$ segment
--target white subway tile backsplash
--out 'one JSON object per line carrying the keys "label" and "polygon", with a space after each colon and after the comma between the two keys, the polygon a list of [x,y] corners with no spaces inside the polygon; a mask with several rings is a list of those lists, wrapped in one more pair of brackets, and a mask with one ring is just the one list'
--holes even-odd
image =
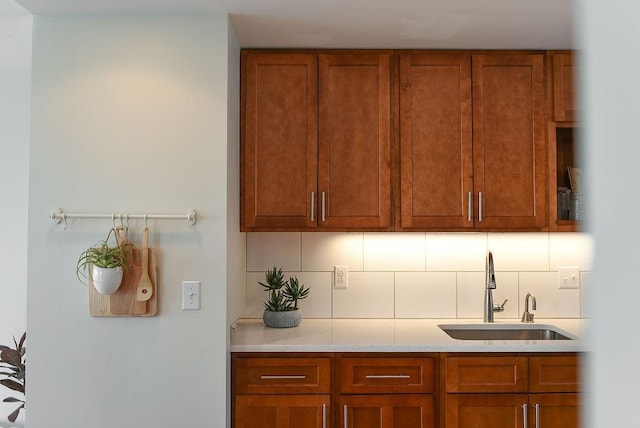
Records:
{"label": "white subway tile backsplash", "polygon": [[582,233],[552,233],[550,236],[549,255],[550,259],[550,270],[554,271],[558,270],[558,266],[579,266],[580,271],[591,271],[593,252],[593,240],[590,234]]}
{"label": "white subway tile backsplash", "polygon": [[363,233],[302,233],[302,271],[333,271],[335,265],[347,265],[350,271],[363,271]]}
{"label": "white subway tile backsplash", "polygon": [[394,274],[389,272],[349,272],[349,284],[347,289],[333,289],[333,318],[394,318]]}
{"label": "white subway tile backsplash", "polygon": [[309,295],[306,299],[299,301],[299,306],[302,311],[303,317],[308,318],[331,318],[332,296],[332,288],[331,273],[327,272],[299,272],[291,274],[296,276],[300,282],[310,289]]}
{"label": "white subway tile backsplash", "polygon": [[287,271],[301,271],[301,266],[300,233],[295,232],[256,232],[252,233],[247,233],[247,271],[265,271],[276,265]]}
{"label": "white subway tile backsplash", "polygon": [[487,248],[487,234],[483,233],[426,233],[426,271],[449,271],[453,272],[460,271],[484,271]]}
{"label": "white subway tile backsplash", "polygon": [[395,274],[395,318],[456,318],[456,272],[400,272]]}
{"label": "white subway tile backsplash", "polygon": [[495,266],[496,271],[549,271],[549,234],[543,233],[488,233],[488,249],[493,253]]}
{"label": "white subway tile backsplash", "polygon": [[364,271],[381,271],[385,272],[406,271],[425,271],[425,233],[364,233]]}
{"label": "white subway tile backsplash", "polygon": [[[526,292],[533,292],[538,302],[537,318],[568,318],[586,316],[588,304],[582,300],[583,291],[589,282],[593,249],[591,236],[579,233],[385,233],[330,233],[247,233],[247,284],[246,317],[261,317],[266,294],[256,282],[264,280],[264,272],[275,265],[281,266],[288,276],[292,272],[311,289],[311,296],[300,303],[305,317],[363,318],[447,318],[482,319],[485,275],[485,257],[488,249],[494,253],[497,287],[493,294],[496,305],[509,298],[504,312],[495,314],[496,318],[519,319],[524,308],[523,299]],[[557,267],[580,266],[581,289],[557,289]],[[347,265],[349,269],[349,286],[347,290],[332,289],[332,273],[335,265]]]}
{"label": "white subway tile backsplash", "polygon": [[521,302],[521,308],[523,308],[524,298],[528,292],[535,296],[537,304],[537,309],[531,312],[535,314],[536,319],[541,318],[580,318],[580,289],[559,289],[557,285],[557,272],[519,272],[519,279],[520,286],[519,293],[519,302]]}
{"label": "white subway tile backsplash", "polygon": [[246,284],[247,289],[246,296],[246,305],[245,312],[243,316],[247,318],[261,318],[264,308],[264,302],[267,298],[267,294],[258,283],[258,281],[264,282],[264,272],[247,272],[246,279],[247,283]]}
{"label": "white subway tile backsplash", "polygon": [[[457,318],[462,318],[483,319],[484,314],[485,274],[484,272],[459,272],[457,275]],[[494,314],[495,319],[515,318],[519,317],[518,296],[518,272],[496,272],[496,288],[493,292],[494,304],[502,304],[506,298],[508,301],[503,312],[498,312]]]}

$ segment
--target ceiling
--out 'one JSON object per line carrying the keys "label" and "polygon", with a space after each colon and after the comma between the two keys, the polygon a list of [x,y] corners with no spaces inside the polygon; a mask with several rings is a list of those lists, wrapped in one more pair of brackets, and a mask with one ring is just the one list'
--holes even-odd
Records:
{"label": "ceiling", "polygon": [[572,0],[302,0],[15,0],[32,13],[200,13],[205,12],[228,13],[242,47],[378,48],[415,48],[550,49],[568,49],[574,47]]}

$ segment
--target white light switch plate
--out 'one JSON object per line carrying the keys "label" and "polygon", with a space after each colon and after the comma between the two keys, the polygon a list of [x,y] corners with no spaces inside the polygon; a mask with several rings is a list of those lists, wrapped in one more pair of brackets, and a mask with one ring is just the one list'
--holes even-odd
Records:
{"label": "white light switch plate", "polygon": [[558,266],[558,288],[563,289],[571,289],[580,288],[580,275],[579,266]]}
{"label": "white light switch plate", "polygon": [[182,286],[182,310],[200,310],[200,281],[183,281]]}

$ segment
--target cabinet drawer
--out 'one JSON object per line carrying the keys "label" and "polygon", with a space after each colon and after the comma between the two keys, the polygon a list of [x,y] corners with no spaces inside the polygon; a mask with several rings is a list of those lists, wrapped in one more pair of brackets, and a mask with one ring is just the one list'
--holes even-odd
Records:
{"label": "cabinet drawer", "polygon": [[497,357],[446,357],[446,392],[476,392],[480,393],[505,392],[528,392],[528,370],[527,357],[495,356]]}
{"label": "cabinet drawer", "polygon": [[432,392],[434,388],[434,358],[392,358],[340,358],[341,393],[419,393]]}
{"label": "cabinet drawer", "polygon": [[238,357],[233,362],[235,394],[281,394],[304,393],[329,393],[331,382],[331,358],[272,358]]}
{"label": "cabinet drawer", "polygon": [[579,392],[581,388],[579,377],[580,368],[577,356],[542,356],[538,357],[530,357],[529,362],[529,388],[530,392]]}
{"label": "cabinet drawer", "polygon": [[240,395],[235,398],[234,419],[234,428],[257,428],[284,427],[325,428],[330,426],[330,419],[331,411],[330,407],[331,399],[330,395]]}

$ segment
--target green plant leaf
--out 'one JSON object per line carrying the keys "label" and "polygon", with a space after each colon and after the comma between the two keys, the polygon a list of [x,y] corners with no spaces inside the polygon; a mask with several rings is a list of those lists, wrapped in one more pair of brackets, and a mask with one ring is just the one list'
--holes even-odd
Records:
{"label": "green plant leaf", "polygon": [[21,364],[22,356],[20,352],[12,349],[3,349],[0,353],[0,361],[1,361],[10,365],[17,367]]}
{"label": "green plant leaf", "polygon": [[24,386],[20,383],[11,379],[2,379],[1,378],[0,383],[1,384],[10,389],[23,393],[25,392]]}
{"label": "green plant leaf", "polygon": [[[26,340],[26,331],[21,337],[20,341],[16,345],[16,350],[22,354],[24,355],[25,347],[24,349],[24,344]],[[15,342],[15,336],[14,338],[14,344]]]}
{"label": "green plant leaf", "polygon": [[9,415],[8,416],[8,420],[13,423],[16,420],[19,413],[21,409],[25,408],[25,404],[23,404],[15,410]]}

